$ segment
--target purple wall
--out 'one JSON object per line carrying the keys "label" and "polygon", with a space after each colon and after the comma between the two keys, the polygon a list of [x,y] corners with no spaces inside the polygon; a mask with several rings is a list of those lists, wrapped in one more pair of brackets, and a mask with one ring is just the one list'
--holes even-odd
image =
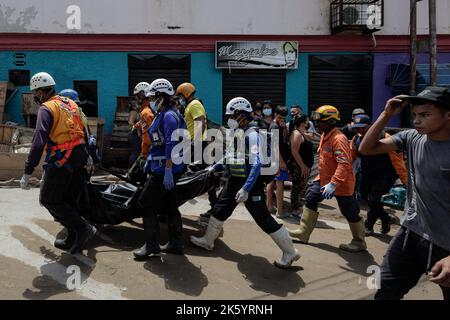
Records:
{"label": "purple wall", "polygon": [[[374,54],[373,84],[373,112],[372,116],[375,120],[384,109],[385,103],[392,95],[390,87],[384,83],[389,76],[389,65],[398,63],[409,64],[409,53],[381,53],[379,54]],[[450,63],[450,53],[438,54],[438,63]],[[418,54],[417,59],[417,64],[425,64],[429,63],[428,54]],[[387,126],[400,127],[401,122],[399,116],[390,122]]]}

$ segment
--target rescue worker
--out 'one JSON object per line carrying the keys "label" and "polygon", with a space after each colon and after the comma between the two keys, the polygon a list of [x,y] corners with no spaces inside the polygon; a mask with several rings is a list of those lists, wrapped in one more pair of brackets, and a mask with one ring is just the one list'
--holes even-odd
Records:
{"label": "rescue worker", "polygon": [[314,182],[308,187],[305,197],[305,206],[299,228],[295,230],[290,230],[289,233],[292,237],[299,239],[301,243],[307,243],[318,219],[318,203],[325,199],[331,199],[335,195],[341,212],[348,221],[353,237],[352,241],[348,244],[340,244],[340,249],[351,252],[355,252],[366,250],[367,246],[364,238],[365,234],[363,221],[359,214],[360,210],[359,205],[353,195],[355,184],[355,178],[352,168],[352,157],[349,144],[347,138],[336,128],[336,124],[340,119],[339,111],[333,106],[329,105],[325,105],[320,107],[312,113],[312,120],[316,122],[316,127],[322,134],[318,152],[319,152],[318,175]]}
{"label": "rescue worker", "polygon": [[[271,237],[283,253],[281,258],[274,262],[278,268],[289,268],[292,263],[300,258],[298,251],[294,248],[293,244],[285,227],[277,223],[268,211],[265,201],[264,185],[261,173],[261,165],[258,127],[250,127],[252,108],[248,100],[239,96],[229,101],[226,107],[228,119],[228,125],[238,140],[238,145],[243,143],[245,147],[244,155],[240,152],[234,160],[234,150],[226,150],[225,160],[214,165],[212,170],[219,170],[225,167],[229,174],[225,185],[215,205],[205,233],[202,237],[189,237],[192,243],[207,250],[213,250],[215,241],[221,232],[224,223],[232,214],[238,203],[244,203],[247,209],[260,228]],[[250,131],[244,134],[244,130]]]}
{"label": "rescue worker", "polygon": [[[378,218],[381,220],[381,234],[387,234],[390,230],[391,218],[388,213],[384,211],[381,199],[383,195],[388,193],[398,178],[407,186],[407,170],[404,162],[402,153],[398,153],[394,150],[384,154],[372,155],[361,155],[357,151],[362,140],[372,124],[370,116],[364,115],[357,115],[354,119],[353,129],[358,135],[353,138],[351,146],[353,157],[359,156],[361,159],[361,172],[362,176],[361,185],[361,191],[362,199],[368,204],[369,208],[365,222],[365,232],[366,236],[370,236],[374,234],[373,227]],[[382,132],[379,140],[390,137],[389,133]]]}
{"label": "rescue worker", "polygon": [[139,82],[135,87],[133,93],[140,108],[140,121],[135,124],[133,128],[136,130],[141,130],[142,132],[141,159],[146,159],[149,153],[151,142],[148,131],[155,117],[150,107],[150,103],[151,97],[149,96],[150,84],[146,82]]}
{"label": "rescue worker", "polygon": [[[203,151],[208,144],[206,140],[207,120],[206,110],[200,100],[196,98],[196,87],[191,83],[186,82],[179,85],[176,91],[181,110],[184,110],[184,116],[189,136],[192,142],[191,147],[191,159],[192,163],[196,163],[200,162],[197,169],[202,169],[208,166],[204,164]],[[215,189],[208,192],[208,198],[210,203],[211,209],[204,213],[200,214],[198,222],[201,225],[206,225],[209,219],[214,204],[217,200],[216,190]],[[196,150],[198,154],[194,154]]]}
{"label": "rescue worker", "polygon": [[357,108],[352,110],[352,121],[343,127],[341,131],[342,131],[347,138],[348,140],[352,140],[355,135],[355,133],[353,130],[353,126],[355,117],[358,115],[366,114],[365,110],[361,108]]}
{"label": "rescue worker", "polygon": [[[145,167],[146,173],[151,169],[151,174],[144,186],[139,202],[143,210],[143,218],[145,237],[145,243],[140,249],[135,251],[134,255],[137,260],[143,260],[151,256],[158,255],[161,251],[170,253],[183,254],[184,250],[182,235],[182,220],[177,204],[177,189],[176,184],[184,171],[184,163],[174,164],[172,157],[172,150],[179,141],[172,140],[172,134],[175,130],[186,127],[184,120],[175,108],[174,91],[172,84],[167,79],[156,79],[149,86],[148,95],[154,99],[151,103],[153,110],[157,110],[157,115],[149,129],[149,136],[151,140],[151,146]],[[167,215],[169,242],[162,248],[160,247],[158,213]]]}
{"label": "rescue worker", "polygon": [[21,189],[29,189],[29,178],[38,164],[45,147],[47,151],[46,162],[40,193],[40,203],[49,211],[52,216],[68,230],[66,238],[56,240],[54,244],[58,249],[67,250],[72,254],[80,252],[89,240],[94,237],[97,231],[95,227],[81,217],[78,205],[87,175],[85,167],[89,156],[85,145],[86,143],[83,123],[81,117],[81,113],[76,103],[70,99],[57,95],[55,91],[55,81],[49,73],[41,72],[34,75],[30,81],[30,88],[34,95],[36,102],[41,104],[39,109],[36,130],[33,136],[31,150],[25,165],[24,174],[20,182]]}

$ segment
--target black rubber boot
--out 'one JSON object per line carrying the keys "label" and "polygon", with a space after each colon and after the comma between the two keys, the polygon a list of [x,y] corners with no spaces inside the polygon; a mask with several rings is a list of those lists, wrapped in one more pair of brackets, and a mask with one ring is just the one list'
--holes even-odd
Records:
{"label": "black rubber boot", "polygon": [[169,240],[167,244],[161,247],[161,251],[166,253],[170,253],[182,255],[184,254],[184,245],[182,235],[182,221],[180,215],[168,216],[168,224]]}
{"label": "black rubber boot", "polygon": [[75,254],[81,252],[84,248],[88,241],[90,240],[96,235],[97,231],[95,227],[89,224],[88,224],[85,231],[81,232],[76,232],[76,237],[75,241],[70,250],[70,254]]}
{"label": "black rubber boot", "polygon": [[145,244],[139,249],[133,252],[134,256],[136,260],[145,260],[150,257],[158,255],[161,251],[159,243],[159,227],[158,216],[155,214],[151,215],[147,215],[143,217],[144,229],[145,236],[146,240]]}
{"label": "black rubber boot", "polygon": [[387,218],[382,219],[381,222],[381,233],[384,234],[384,235],[389,233],[391,229],[392,220],[391,219],[388,215]]}
{"label": "black rubber boot", "polygon": [[59,249],[62,250],[67,250],[71,249],[71,248],[75,242],[76,238],[76,232],[72,229],[66,228],[66,232],[67,234],[65,238],[59,239],[57,238],[54,242],[54,246]]}

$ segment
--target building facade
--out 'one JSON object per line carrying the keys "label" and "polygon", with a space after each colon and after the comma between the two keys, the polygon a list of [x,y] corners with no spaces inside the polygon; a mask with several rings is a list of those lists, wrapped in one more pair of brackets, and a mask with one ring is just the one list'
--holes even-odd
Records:
{"label": "building facade", "polygon": [[[23,124],[22,95],[30,92],[27,81],[33,73],[45,71],[53,75],[57,83],[57,89],[76,88],[93,104],[87,111],[88,115],[105,118],[105,133],[111,133],[118,97],[129,96],[134,85],[140,81],[150,81],[164,76],[176,85],[186,80],[196,84],[198,97],[204,102],[210,120],[222,124],[224,105],[230,97],[241,95],[253,101],[271,99],[277,104],[291,105],[300,104],[307,113],[321,104],[333,104],[341,109],[344,120],[348,122],[352,108],[362,107],[375,118],[381,112],[386,99],[409,88],[409,0],[383,0],[382,24],[375,27],[380,30],[373,33],[354,31],[333,34],[331,26],[334,20],[330,0],[230,0],[226,1],[214,0],[135,0],[130,3],[116,0],[86,1],[49,0],[41,7],[31,0],[16,1],[4,0],[0,6],[0,81],[12,81],[18,90],[5,108],[11,120]],[[296,65],[268,64],[258,59],[259,66],[237,68],[234,64],[222,69],[218,60],[218,50],[220,42],[230,42],[238,46],[251,47],[257,42],[259,53],[272,45],[291,43],[295,46]],[[438,84],[450,86],[450,0],[437,1],[438,61]],[[426,42],[428,31],[428,1],[420,1],[418,5],[419,52],[418,57],[418,89],[426,85],[428,78],[428,58]],[[364,14],[354,9],[343,19],[353,19],[355,14]],[[402,123],[399,117],[390,124],[399,127]]]}

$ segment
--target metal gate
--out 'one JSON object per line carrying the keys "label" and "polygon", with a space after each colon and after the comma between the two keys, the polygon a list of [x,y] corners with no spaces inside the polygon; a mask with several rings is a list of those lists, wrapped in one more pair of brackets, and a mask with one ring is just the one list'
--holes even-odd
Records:
{"label": "metal gate", "polygon": [[223,70],[223,102],[222,113],[224,116],[225,107],[229,100],[235,97],[241,96],[249,100],[252,105],[253,106],[257,100],[262,101],[268,99],[272,100],[276,104],[283,105],[285,104],[286,70],[257,70],[253,69],[249,70],[235,69],[230,72],[227,70]]}
{"label": "metal gate", "polygon": [[373,59],[372,55],[313,55],[309,57],[309,107],[311,111],[322,105],[329,104],[338,108],[341,114],[341,122],[337,125],[342,125],[351,121],[351,113],[354,108],[363,108],[368,115],[372,116],[372,81]]}

